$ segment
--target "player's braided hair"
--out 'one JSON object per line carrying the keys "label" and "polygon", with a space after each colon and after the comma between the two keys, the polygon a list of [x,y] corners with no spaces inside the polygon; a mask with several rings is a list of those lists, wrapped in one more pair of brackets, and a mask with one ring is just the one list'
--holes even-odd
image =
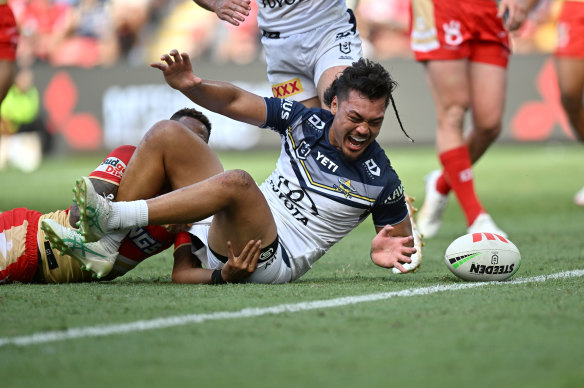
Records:
{"label": "player's braided hair", "polygon": [[329,108],[335,95],[339,101],[346,100],[350,91],[354,90],[367,97],[371,100],[385,98],[385,105],[386,107],[391,103],[402,131],[410,141],[414,141],[406,132],[401,121],[392,93],[397,86],[397,82],[392,79],[388,71],[380,64],[369,60],[365,58],[360,58],[359,60],[343,70],[343,72],[333,81],[331,85],[324,93],[324,102]]}
{"label": "player's braided hair", "polygon": [[190,117],[199,121],[207,128],[208,133],[210,138],[211,132],[211,123],[209,119],[201,112],[193,108],[182,108],[173,114],[170,118],[170,120],[177,120],[185,116]]}

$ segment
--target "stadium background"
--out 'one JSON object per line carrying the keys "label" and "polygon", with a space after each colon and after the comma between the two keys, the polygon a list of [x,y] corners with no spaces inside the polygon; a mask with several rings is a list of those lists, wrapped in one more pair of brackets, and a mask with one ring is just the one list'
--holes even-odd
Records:
{"label": "stadium background", "polygon": [[[267,81],[257,26],[253,12],[243,25],[237,28],[220,21],[213,13],[205,11],[189,0],[158,1],[154,0],[10,0],[22,32],[18,55],[19,68],[32,70],[40,101],[37,119],[31,129],[43,132],[46,153],[110,150],[121,144],[136,144],[144,132],[156,121],[169,117],[176,109],[192,104],[179,93],[167,87],[158,71],[147,66],[172,48],[190,52],[196,73],[204,78],[231,81],[261,95],[271,96],[271,88]],[[521,31],[512,36],[514,52],[510,64],[507,101],[501,141],[541,142],[574,139],[560,104],[554,70],[549,54],[555,46],[554,22],[560,1],[544,0],[531,14]],[[361,0],[347,2],[355,9],[366,55],[383,63],[399,83],[396,95],[397,106],[406,129],[418,144],[432,144],[435,133],[435,112],[421,65],[413,61],[408,45],[408,0]],[[274,148],[279,144],[278,136],[266,136],[258,129],[209,113],[215,129],[210,144],[217,149],[241,149]],[[386,147],[407,142],[390,111],[379,140]],[[81,22],[73,22],[75,14]]]}

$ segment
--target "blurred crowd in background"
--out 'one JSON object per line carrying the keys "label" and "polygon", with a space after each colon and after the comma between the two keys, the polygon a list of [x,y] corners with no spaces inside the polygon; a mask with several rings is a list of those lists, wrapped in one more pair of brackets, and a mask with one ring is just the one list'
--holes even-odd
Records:
{"label": "blurred crowd in background", "polygon": [[[20,30],[17,54],[18,73],[13,86],[1,107],[0,150],[0,170],[4,165],[27,162],[20,169],[27,171],[35,170],[40,162],[40,155],[50,144],[48,136],[41,140],[28,132],[46,133],[39,117],[39,94],[35,87],[33,69],[38,64],[59,67],[105,68],[117,65],[130,66],[146,66],[173,48],[188,52],[192,59],[214,63],[246,65],[264,59],[256,17],[257,4],[252,0],[252,13],[238,28],[221,20],[213,13],[205,10],[190,0],[8,0]],[[393,58],[413,58],[409,42],[409,0],[347,0],[347,5],[354,10],[366,57],[381,61]],[[556,23],[562,0],[540,0],[538,6],[531,11],[529,19],[511,38],[513,50],[516,54],[550,53],[555,49],[557,38]],[[35,150],[30,157],[22,158],[25,149]],[[12,143],[8,141],[8,136],[18,133],[23,136],[11,137]],[[19,147],[17,142],[23,142],[23,147]]]}
{"label": "blurred crowd in background", "polygon": [[[202,58],[219,63],[247,64],[262,58],[260,38],[255,16],[257,5],[252,1],[252,13],[241,26],[235,27],[218,19],[214,13],[204,10],[190,0],[9,0],[21,31],[18,53],[18,61],[21,67],[39,60],[55,66],[78,66],[82,67],[109,66],[123,62],[133,66],[143,66],[158,58],[160,54],[174,48],[189,52],[192,58]],[[354,9],[366,56],[379,60],[395,57],[410,57],[408,30],[409,20],[409,0],[348,0],[348,5]],[[556,43],[555,23],[560,5],[558,0],[542,0],[536,9],[532,11],[529,20],[513,38],[514,51],[518,53],[551,52]]]}

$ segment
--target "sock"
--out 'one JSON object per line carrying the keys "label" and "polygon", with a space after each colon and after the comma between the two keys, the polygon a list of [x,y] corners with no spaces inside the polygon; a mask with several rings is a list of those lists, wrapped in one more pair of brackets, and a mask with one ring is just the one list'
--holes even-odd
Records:
{"label": "sock", "polygon": [[444,168],[444,174],[453,191],[454,191],[464,213],[469,227],[472,224],[478,215],[485,212],[475,192],[473,179],[471,158],[467,147],[464,145],[457,148],[444,152],[439,155],[440,160]]}
{"label": "sock", "polygon": [[126,229],[148,225],[148,208],[145,200],[136,200],[138,201],[122,202],[111,202],[111,209],[112,211],[107,222],[107,227],[112,230],[117,230]]}
{"label": "sock", "polygon": [[442,171],[442,173],[439,177],[436,182],[436,189],[440,194],[444,195],[448,195],[451,189],[451,187],[446,179],[444,171]]}
{"label": "sock", "polygon": [[110,253],[114,253],[118,252],[122,241],[126,236],[128,232],[127,230],[122,230],[117,232],[103,236],[100,240],[101,245]]}

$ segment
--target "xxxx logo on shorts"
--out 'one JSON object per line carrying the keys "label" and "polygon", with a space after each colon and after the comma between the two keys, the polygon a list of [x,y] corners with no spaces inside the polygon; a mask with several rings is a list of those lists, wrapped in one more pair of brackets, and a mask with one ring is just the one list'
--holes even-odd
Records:
{"label": "xxxx logo on shorts", "polygon": [[274,97],[283,98],[295,95],[303,92],[302,84],[299,78],[297,78],[278,84],[272,86],[272,90]]}

